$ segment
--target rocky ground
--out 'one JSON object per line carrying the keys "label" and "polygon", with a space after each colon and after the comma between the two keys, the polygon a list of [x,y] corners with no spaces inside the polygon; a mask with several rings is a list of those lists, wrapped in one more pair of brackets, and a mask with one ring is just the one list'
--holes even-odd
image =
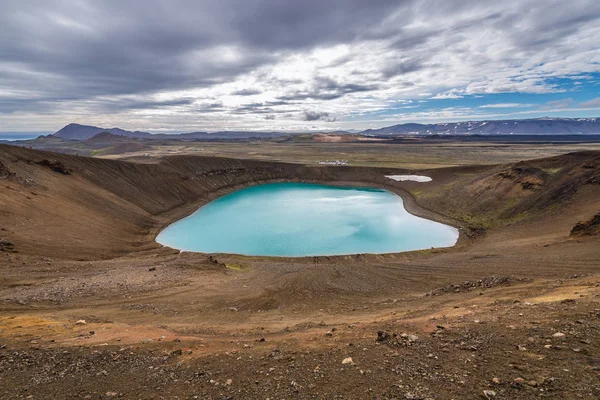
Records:
{"label": "rocky ground", "polygon": [[[436,307],[406,310],[406,305],[386,307],[386,316],[372,320],[363,316],[334,323],[328,321],[335,316],[322,315],[322,322],[288,328],[278,332],[237,333],[233,325],[219,333],[190,336],[158,325],[141,329],[143,337],[122,331],[123,339],[108,332],[121,329],[110,322],[92,318],[88,320],[55,321],[41,317],[34,319],[17,314],[0,319],[2,338],[0,354],[0,377],[5,383],[0,390],[1,398],[170,398],[193,399],[306,398],[446,399],[482,398],[515,399],[552,398],[556,399],[573,398],[596,399],[600,394],[600,277],[584,277],[544,283],[546,290],[544,296],[528,297],[538,288],[528,283],[435,294]],[[137,312],[155,312],[138,308]]]}
{"label": "rocky ground", "polygon": [[[369,169],[317,169],[281,164],[175,157],[157,165],[143,165],[10,149],[0,154],[0,399],[286,399],[290,398],[399,399],[596,399],[600,397],[600,247],[597,220],[600,203],[600,156],[593,152],[507,166],[470,167],[426,172],[435,178],[431,185],[385,182],[383,174],[404,172]],[[183,253],[154,244],[153,235],[167,222],[180,217],[212,198],[244,185],[252,175],[264,181],[290,179],[385,186],[405,196],[405,205],[418,214],[458,225],[462,234],[458,247],[397,254],[294,258],[269,258]]]}

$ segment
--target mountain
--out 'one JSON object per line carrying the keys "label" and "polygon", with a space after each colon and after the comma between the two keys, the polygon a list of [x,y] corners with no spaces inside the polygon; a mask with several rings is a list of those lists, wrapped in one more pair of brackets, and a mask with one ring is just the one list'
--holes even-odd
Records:
{"label": "mountain", "polygon": [[115,135],[137,138],[152,138],[152,134],[145,132],[138,132],[140,131],[133,132],[117,128],[103,128],[72,123],[55,132],[53,136],[66,139],[81,140],[86,140],[91,138],[100,133],[105,132]]}
{"label": "mountain", "polygon": [[135,131],[135,132],[125,130],[118,128],[104,128],[93,126],[71,123],[50,136],[65,139],[77,140],[82,141],[90,139],[101,133],[105,133],[132,138],[165,140],[166,139],[195,140],[234,139],[267,139],[287,136],[291,134],[287,132],[270,132],[236,131],[204,132],[197,132],[173,134],[153,134],[146,132]]}
{"label": "mountain", "polygon": [[545,118],[515,120],[500,120],[474,121],[451,123],[425,124],[411,123],[395,125],[378,129],[371,129],[361,132],[361,134],[374,136],[387,135],[442,134],[478,134],[482,135],[503,134],[585,134],[600,134],[600,118]]}
{"label": "mountain", "polygon": [[[578,134],[600,134],[600,118],[546,118],[533,119],[473,121],[450,123],[427,124],[409,123],[390,126],[378,129],[371,129],[356,133],[369,136],[396,136],[422,134],[440,135],[445,134],[462,135],[527,134],[532,135],[543,134],[547,135]],[[84,141],[104,132],[114,135],[132,138],[164,140],[232,140],[255,139],[271,139],[302,134],[298,132],[266,132],[244,131],[197,132],[173,134],[152,134],[147,132],[129,131],[118,128],[105,128],[71,123],[50,136],[58,138]],[[351,131],[333,131],[326,133],[347,134]]]}

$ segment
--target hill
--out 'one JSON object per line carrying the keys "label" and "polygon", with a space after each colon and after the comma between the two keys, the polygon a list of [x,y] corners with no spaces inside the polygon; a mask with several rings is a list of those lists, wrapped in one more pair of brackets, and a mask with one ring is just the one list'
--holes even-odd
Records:
{"label": "hill", "polygon": [[267,139],[281,137],[292,134],[288,132],[268,132],[246,131],[199,132],[164,134],[152,134],[147,132],[135,131],[130,131],[119,128],[106,128],[72,123],[67,125],[49,137],[85,141],[101,133],[108,133],[116,136],[120,136],[132,138],[166,140],[223,140],[258,139]]}
{"label": "hill", "polygon": [[371,129],[361,132],[361,134],[377,136],[383,135],[449,134],[454,135],[470,135],[477,134],[484,135],[531,134],[559,135],[570,134],[600,134],[600,118],[535,118],[537,119],[472,121],[449,123],[425,124],[411,123],[394,125],[378,129]]}
{"label": "hill", "polygon": [[139,140],[139,138],[133,138],[104,131],[95,135],[88,139],[84,142],[90,144],[105,143],[119,143],[130,142],[133,140]]}
{"label": "hill", "polygon": [[128,137],[147,138],[151,138],[152,134],[145,132],[133,132],[117,128],[100,128],[100,127],[71,123],[54,133],[53,136],[66,139],[81,140],[87,140],[100,133],[105,132],[115,135]]}
{"label": "hill", "polygon": [[[184,216],[202,200],[223,189],[272,180],[335,182],[361,182],[394,188],[397,184],[390,183],[384,176],[405,171],[363,167],[323,168],[273,162],[190,156],[167,156],[157,164],[150,165],[45,152],[0,144],[0,161],[15,187],[0,198],[0,205],[8,214],[32,216],[31,230],[25,225],[14,226],[12,241],[20,248],[51,253],[60,248],[62,241],[68,240],[73,255],[131,251],[134,244],[142,242],[151,247],[157,246],[148,235],[173,218],[171,211]],[[504,165],[477,166],[473,175],[471,166],[426,171],[435,180],[417,199],[428,209],[449,217],[451,221],[463,221],[473,227],[488,227],[533,216],[563,206],[584,187],[589,187],[592,207],[597,207],[598,175],[600,168],[600,152],[581,152],[551,158]],[[57,174],[45,166],[50,164],[62,164],[72,173],[68,175]],[[33,191],[39,193],[24,204],[21,197]],[[43,223],[48,234],[40,234],[42,218],[49,218]],[[52,234],[59,227],[64,236],[60,239]],[[3,228],[11,228],[10,219],[4,219]],[[39,218],[31,214],[35,208]],[[578,219],[568,226],[568,232]],[[82,234],[86,241],[79,241]],[[129,236],[129,240],[117,238]]]}

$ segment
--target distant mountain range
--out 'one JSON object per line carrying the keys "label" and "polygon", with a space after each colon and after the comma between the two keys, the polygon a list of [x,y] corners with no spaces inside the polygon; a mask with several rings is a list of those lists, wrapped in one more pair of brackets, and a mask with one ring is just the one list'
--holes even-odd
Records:
{"label": "distant mountain range", "polygon": [[107,132],[113,135],[123,136],[132,138],[161,140],[168,139],[202,139],[206,140],[217,139],[230,139],[271,138],[287,136],[290,133],[282,132],[264,132],[242,131],[203,132],[197,132],[174,134],[152,134],[147,132],[135,131],[129,131],[118,128],[104,128],[93,126],[76,124],[72,123],[64,127],[51,136],[65,139],[78,140],[82,141],[90,139],[100,133]]}
{"label": "distant mountain range", "polygon": [[72,124],[67,125],[55,133],[54,132],[53,136],[65,139],[80,140],[87,140],[102,132],[107,132],[114,135],[139,138],[152,138],[152,134],[145,132],[133,132],[117,128],[103,128],[92,126],[76,124],[72,123]]}
{"label": "distant mountain range", "polygon": [[[368,136],[397,136],[422,134],[441,135],[493,135],[526,134],[530,135],[543,134],[547,135],[576,134],[600,134],[600,118],[535,118],[537,119],[473,121],[450,123],[424,124],[411,123],[395,125],[378,129],[371,129],[360,132],[357,134]],[[154,134],[138,131],[129,131],[118,128],[105,128],[76,124],[69,124],[52,135],[54,137],[81,141],[90,139],[100,133],[106,132],[115,135],[132,138],[161,140],[170,139],[190,140],[233,139],[246,139],[257,138],[268,139],[293,135],[295,133],[285,132],[222,131],[218,132],[198,132],[174,134]],[[336,134],[350,133],[345,131],[335,131]]]}
{"label": "distant mountain range", "polygon": [[479,135],[540,134],[552,135],[569,134],[600,134],[600,118],[535,118],[537,119],[471,121],[467,122],[424,124],[411,123],[395,125],[378,129],[370,129],[360,133],[364,135],[383,136],[425,134]]}

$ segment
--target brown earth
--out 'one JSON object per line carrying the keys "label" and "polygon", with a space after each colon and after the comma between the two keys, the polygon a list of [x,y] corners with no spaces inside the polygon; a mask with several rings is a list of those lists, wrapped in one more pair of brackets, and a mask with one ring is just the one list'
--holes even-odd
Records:
{"label": "brown earth", "polygon": [[[600,236],[570,234],[582,222],[591,226],[600,209],[600,152],[583,152],[513,164],[460,167],[413,171],[384,168],[330,167],[178,155],[147,164],[57,154],[0,145],[0,390],[0,398],[178,398],[182,399],[325,398],[470,399],[599,398],[600,390]],[[396,254],[290,258],[254,257],[220,254],[184,253],[155,244],[154,237],[165,225],[192,212],[210,200],[241,187],[272,181],[296,181],[383,187],[403,196],[408,211],[460,227],[461,237],[457,247]],[[431,183],[395,182],[384,176],[409,172],[432,176]]]}
{"label": "brown earth", "polygon": [[571,231],[571,236],[581,236],[600,235],[600,214],[596,214],[591,220],[580,222],[575,225]]}

